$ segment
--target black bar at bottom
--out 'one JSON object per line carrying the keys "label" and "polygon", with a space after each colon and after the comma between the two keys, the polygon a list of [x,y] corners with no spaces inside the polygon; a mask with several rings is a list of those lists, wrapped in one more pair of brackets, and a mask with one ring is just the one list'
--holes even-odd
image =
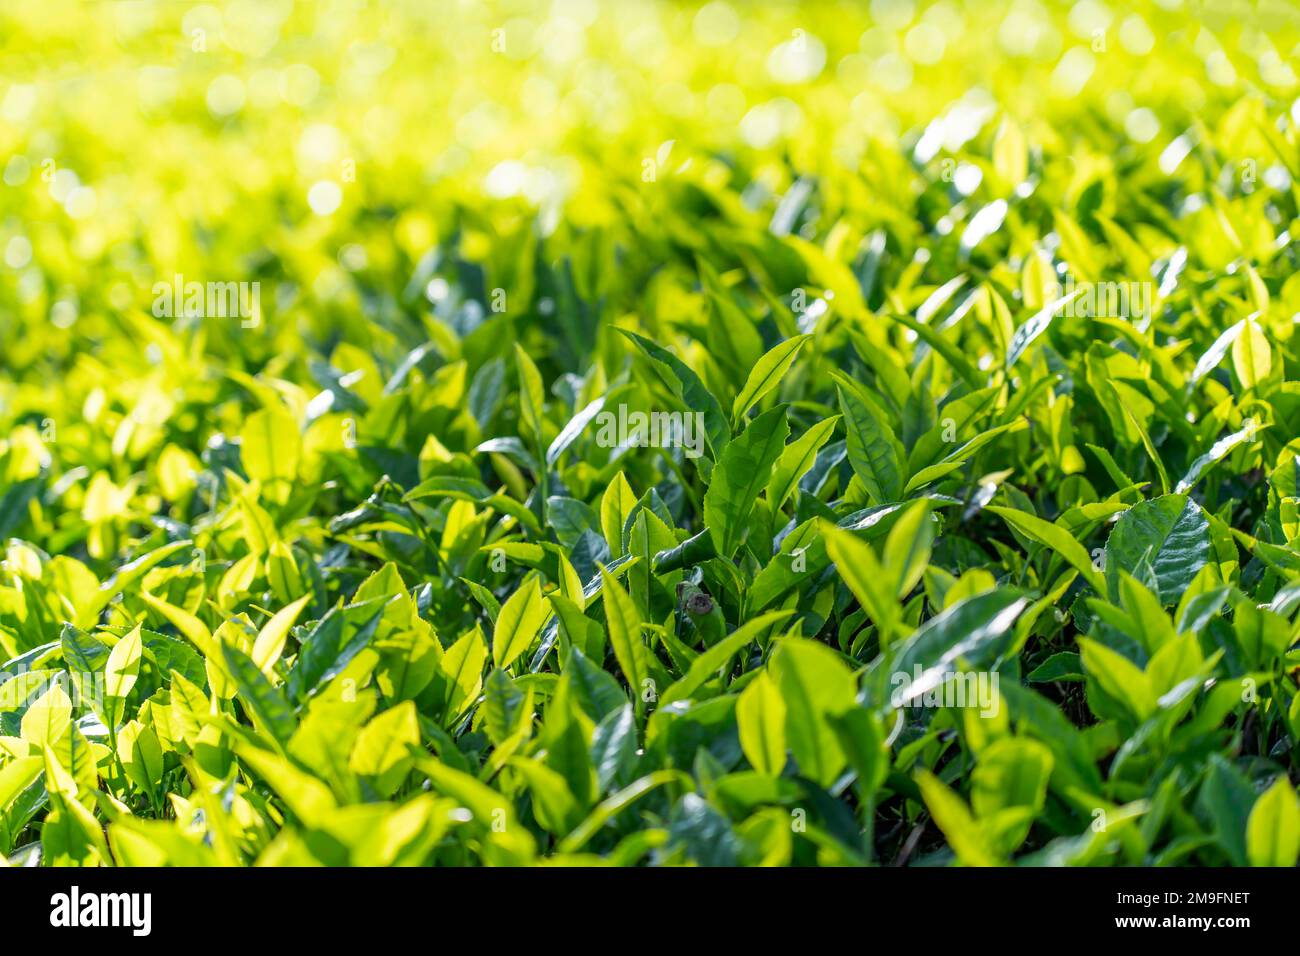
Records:
{"label": "black bar at bottom", "polygon": [[408,937],[446,940],[484,935],[485,941],[557,942],[575,931],[590,940],[679,939],[733,943],[749,935],[761,941],[770,933],[814,930],[817,934],[837,930],[875,933],[876,928],[931,938],[935,933],[994,938],[1050,932],[1046,939],[1200,934],[1220,941],[1261,929],[1279,932],[1290,928],[1297,883],[1295,870],[1167,869],[1043,870],[884,869],[834,870],[579,869],[547,868],[522,870],[319,870],[303,869],[222,870],[0,869],[5,943],[11,945],[28,937],[117,937],[137,943],[177,944],[225,938],[261,944],[369,944]]}

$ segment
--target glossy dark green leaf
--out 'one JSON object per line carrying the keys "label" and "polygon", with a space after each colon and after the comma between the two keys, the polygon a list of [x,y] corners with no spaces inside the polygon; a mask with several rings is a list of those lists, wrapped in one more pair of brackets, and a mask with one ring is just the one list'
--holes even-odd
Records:
{"label": "glossy dark green leaf", "polygon": [[1154,574],[1161,602],[1166,605],[1176,604],[1201,568],[1211,559],[1209,524],[1201,508],[1193,500],[1182,495],[1166,495],[1134,506],[1122,515],[1109,536],[1106,546],[1106,572],[1113,590],[1116,573],[1121,570],[1136,574],[1141,564],[1149,565]]}

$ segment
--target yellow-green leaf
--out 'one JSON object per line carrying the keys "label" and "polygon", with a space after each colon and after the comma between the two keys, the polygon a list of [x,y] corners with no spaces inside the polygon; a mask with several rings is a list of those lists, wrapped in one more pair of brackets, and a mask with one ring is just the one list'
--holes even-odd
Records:
{"label": "yellow-green leaf", "polygon": [[494,627],[492,649],[494,665],[500,668],[506,668],[528,649],[539,633],[548,613],[538,578],[532,575],[502,606]]}
{"label": "yellow-green leaf", "polygon": [[285,409],[269,406],[248,416],[240,433],[241,445],[241,461],[249,478],[267,483],[275,481],[293,481],[297,475],[302,449],[302,439],[295,418]]}
{"label": "yellow-green leaf", "polygon": [[736,704],[736,716],[742,750],[752,766],[760,773],[771,776],[779,775],[786,763],[786,743],[784,726],[786,715],[785,704],[777,687],[766,672],[761,672],[741,693]]}
{"label": "yellow-green leaf", "polygon": [[305,595],[279,611],[262,627],[253,645],[251,656],[258,668],[269,675],[282,654],[289,632],[301,611],[310,599],[311,595]]}
{"label": "yellow-green leaf", "polygon": [[1285,774],[1278,777],[1274,784],[1257,799],[1248,818],[1246,838],[1248,858],[1252,866],[1294,867],[1300,852],[1300,803]]}

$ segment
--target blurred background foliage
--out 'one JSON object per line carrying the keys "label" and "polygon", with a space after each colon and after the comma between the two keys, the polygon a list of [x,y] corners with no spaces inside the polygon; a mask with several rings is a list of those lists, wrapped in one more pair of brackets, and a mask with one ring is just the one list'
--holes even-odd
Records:
{"label": "blurred background foliage", "polygon": [[[428,319],[429,251],[466,261],[484,276],[478,286],[451,290],[468,298],[499,286],[522,308],[536,305],[535,245],[545,238],[551,259],[573,251],[579,291],[613,310],[636,307],[641,288],[612,280],[611,260],[640,269],[705,250],[712,238],[682,212],[710,207],[735,222],[745,211],[770,216],[801,176],[818,182],[815,206],[802,211],[793,231],[839,259],[851,260],[862,237],[878,226],[919,234],[934,164],[985,146],[1005,110],[1042,150],[1043,178],[1066,204],[1099,187],[1098,209],[1114,206],[1118,174],[1131,195],[1168,189],[1156,176],[1160,154],[1186,132],[1214,144],[1222,159],[1272,160],[1259,120],[1288,109],[1296,94],[1297,6],[1288,2],[1139,3],[874,0],[870,3],[394,2],[239,0],[226,4],[56,1],[0,4],[0,249],[0,333],[7,377],[0,385],[5,419],[48,410],[44,382],[57,373],[79,399],[99,384],[89,350],[111,369],[114,349],[134,350],[154,283],[172,277],[267,280],[266,327],[253,337],[212,326],[198,350],[247,367],[290,362],[309,344],[348,342],[395,357]],[[1192,193],[1219,172],[1207,163],[1180,171]],[[642,189],[648,161],[670,188]],[[971,199],[997,194],[985,176]]]}

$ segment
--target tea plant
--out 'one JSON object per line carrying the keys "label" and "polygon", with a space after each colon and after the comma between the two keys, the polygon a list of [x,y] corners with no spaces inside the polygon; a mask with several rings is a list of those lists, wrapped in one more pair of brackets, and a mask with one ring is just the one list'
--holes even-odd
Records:
{"label": "tea plant", "polygon": [[50,24],[37,9],[2,9],[0,293],[0,858],[12,865],[1294,865],[1300,850],[1300,808],[1291,782],[1300,738],[1300,370],[1294,10],[1271,11],[1268,32],[1208,9],[944,2],[935,4],[675,5],[396,5],[382,18],[350,4],[82,5],[79,27]]}

